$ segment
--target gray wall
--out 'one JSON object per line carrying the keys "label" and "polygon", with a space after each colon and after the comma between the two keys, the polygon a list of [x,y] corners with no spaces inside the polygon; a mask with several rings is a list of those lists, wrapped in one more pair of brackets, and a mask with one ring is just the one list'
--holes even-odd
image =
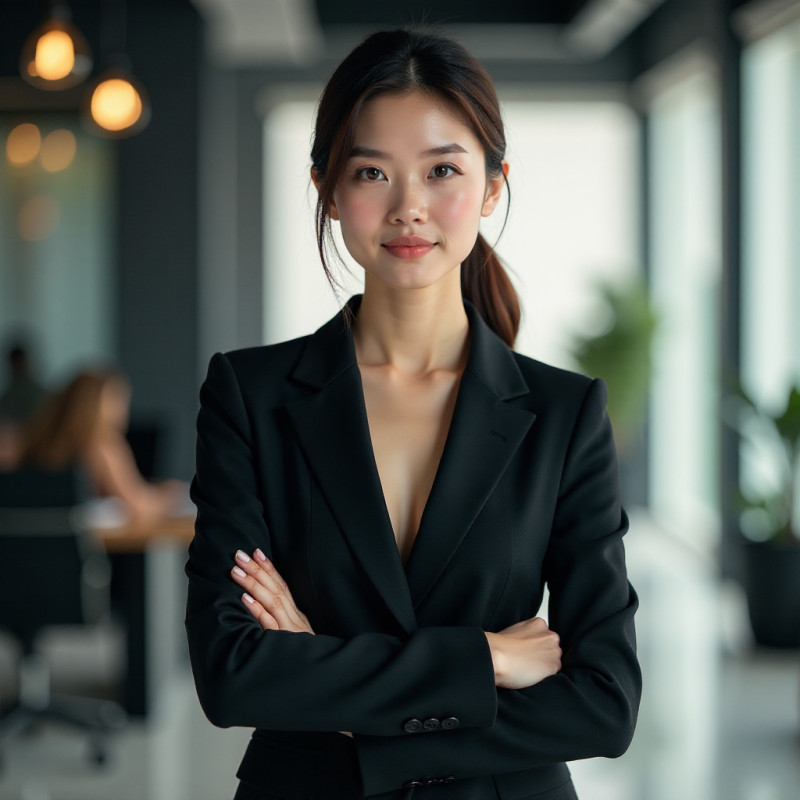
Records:
{"label": "gray wall", "polygon": [[199,66],[202,52],[202,23],[195,10],[187,3],[129,4],[128,49],[134,71],[150,92],[153,114],[149,126],[140,134],[119,143],[118,162],[118,334],[117,351],[120,362],[131,377],[134,389],[132,414],[140,418],[154,418],[167,425],[164,456],[159,465],[160,473],[187,478],[193,474],[194,433],[198,379],[197,371],[198,109]]}

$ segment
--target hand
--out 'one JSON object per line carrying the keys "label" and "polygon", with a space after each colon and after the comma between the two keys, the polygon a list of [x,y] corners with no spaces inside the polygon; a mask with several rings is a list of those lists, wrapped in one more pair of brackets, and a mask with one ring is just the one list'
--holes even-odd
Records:
{"label": "hand", "polygon": [[496,633],[484,632],[489,643],[495,670],[495,682],[498,687],[514,689],[526,688],[560,672],[562,651],[558,634],[550,630],[545,621],[537,616],[514,624]]}
{"label": "hand", "polygon": [[242,602],[250,613],[261,625],[263,630],[267,629],[314,633],[307,618],[296,606],[288,586],[273,565],[260,549],[255,549],[252,558],[239,549],[235,555],[237,566],[232,569],[231,576],[245,591],[242,597]]}

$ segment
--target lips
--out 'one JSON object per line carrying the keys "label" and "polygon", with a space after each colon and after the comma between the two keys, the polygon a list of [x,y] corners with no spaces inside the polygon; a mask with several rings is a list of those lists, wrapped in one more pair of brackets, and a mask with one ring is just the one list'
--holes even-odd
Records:
{"label": "lips", "polygon": [[401,236],[383,243],[382,246],[395,257],[406,259],[411,259],[420,257],[431,251],[436,244],[418,236]]}
{"label": "lips", "polygon": [[389,247],[403,247],[426,246],[432,245],[433,243],[419,236],[402,236],[383,243],[384,246]]}

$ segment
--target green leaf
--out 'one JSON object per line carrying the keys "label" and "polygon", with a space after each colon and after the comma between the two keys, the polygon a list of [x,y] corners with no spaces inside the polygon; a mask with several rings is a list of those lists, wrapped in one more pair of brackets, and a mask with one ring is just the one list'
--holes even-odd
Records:
{"label": "green leaf", "polygon": [[598,335],[574,335],[572,350],[579,369],[587,375],[603,377],[608,387],[608,412],[616,433],[624,438],[634,432],[644,415],[652,371],[651,346],[657,320],[651,306],[647,289],[641,281],[633,281],[618,288],[607,283],[598,285],[599,293],[608,310],[609,325]]}
{"label": "green leaf", "polygon": [[788,447],[793,448],[797,446],[800,441],[800,391],[797,387],[793,387],[790,392],[787,401],[786,407],[783,413],[774,419],[777,430],[786,443]]}

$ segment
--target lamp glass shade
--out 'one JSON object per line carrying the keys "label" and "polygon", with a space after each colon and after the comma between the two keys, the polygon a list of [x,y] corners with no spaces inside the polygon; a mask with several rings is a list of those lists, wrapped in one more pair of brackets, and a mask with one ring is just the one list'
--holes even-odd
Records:
{"label": "lamp glass shade", "polygon": [[92,66],[91,52],[85,39],[78,29],[70,23],[57,19],[50,19],[34,31],[25,42],[20,58],[20,71],[23,78],[29,83],[39,88],[50,90],[59,90],[69,88],[82,82],[88,75]]}
{"label": "lamp glass shade", "polygon": [[148,96],[141,84],[126,70],[115,68],[105,72],[95,80],[87,92],[83,112],[84,124],[95,134],[109,138],[120,138],[137,133],[147,126],[150,116],[150,106]]}

